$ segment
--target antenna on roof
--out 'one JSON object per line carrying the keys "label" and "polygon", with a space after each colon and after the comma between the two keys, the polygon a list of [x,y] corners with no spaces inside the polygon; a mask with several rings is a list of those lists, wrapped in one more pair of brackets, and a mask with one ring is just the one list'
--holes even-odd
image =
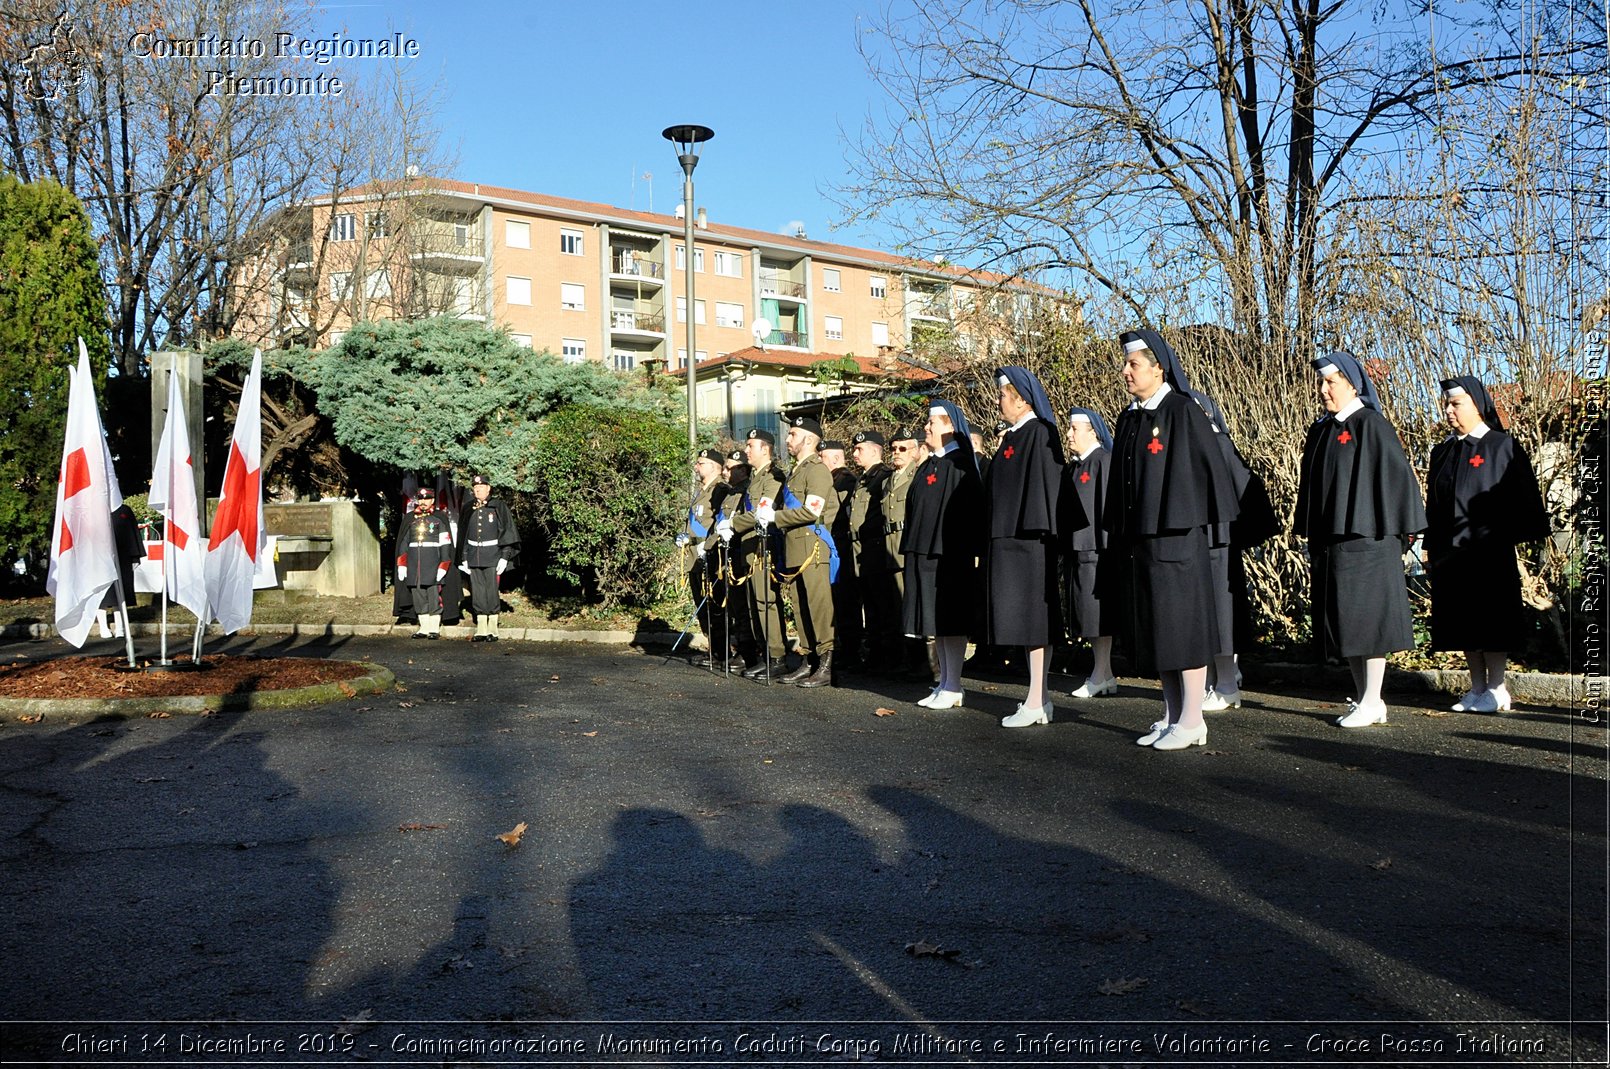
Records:
{"label": "antenna on roof", "polygon": [[765,341],[773,331],[773,325],[770,320],[762,317],[754,320],[750,327],[756,347],[766,352]]}

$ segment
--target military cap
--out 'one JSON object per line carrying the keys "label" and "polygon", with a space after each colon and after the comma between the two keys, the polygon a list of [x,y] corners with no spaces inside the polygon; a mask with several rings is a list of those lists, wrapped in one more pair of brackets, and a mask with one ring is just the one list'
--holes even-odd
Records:
{"label": "military cap", "polygon": [[433,489],[426,487],[422,487],[416,493],[415,497],[419,500],[435,500],[435,494]]}
{"label": "military cap", "polygon": [[730,463],[737,463],[747,465],[747,458],[742,449],[735,449],[726,455],[726,461]]}
{"label": "military cap", "polygon": [[489,478],[483,474],[476,473],[470,479],[471,485],[491,485]]}
{"label": "military cap", "polygon": [[723,453],[719,450],[714,448],[706,448],[698,453],[698,458],[711,461],[717,464],[722,464],[725,458]]}
{"label": "military cap", "polygon": [[915,441],[921,440],[923,436],[918,428],[899,428],[893,432],[890,441],[904,441],[908,440]]}
{"label": "military cap", "polygon": [[761,440],[765,442],[769,445],[775,446],[775,436],[770,432],[758,427],[752,428],[746,433],[746,440]]}
{"label": "military cap", "polygon": [[813,417],[800,415],[793,417],[789,420],[789,427],[794,428],[799,428],[820,438],[823,434],[823,430],[819,421]]}
{"label": "military cap", "polygon": [[853,437],[854,444],[872,443],[881,446],[885,444],[884,436],[879,432],[875,430],[865,430],[856,433]]}
{"label": "military cap", "polygon": [[833,449],[844,450],[845,446],[843,442],[838,440],[830,440],[824,439],[817,445],[817,451],[821,451]]}

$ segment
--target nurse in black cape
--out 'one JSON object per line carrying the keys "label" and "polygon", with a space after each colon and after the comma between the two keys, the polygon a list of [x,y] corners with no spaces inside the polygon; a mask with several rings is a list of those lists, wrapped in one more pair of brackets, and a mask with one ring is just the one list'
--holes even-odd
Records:
{"label": "nurse in black cape", "polygon": [[1053,713],[1049,690],[1050,647],[1061,630],[1057,570],[1057,519],[1064,459],[1053,411],[1040,381],[1024,367],[1010,366],[996,369],[999,408],[1007,427],[984,480],[989,513],[988,582],[988,641],[995,646],[1024,647],[1028,669],[1028,686],[1024,702],[1001,722],[1003,727],[1014,728],[1048,724]]}
{"label": "nurse in black cape", "polygon": [[1089,640],[1092,650],[1092,669],[1081,685],[1069,693],[1072,698],[1085,699],[1117,693],[1118,687],[1111,661],[1116,609],[1103,513],[1109,480],[1113,438],[1102,416],[1092,408],[1072,407],[1068,414],[1066,438],[1068,460],[1063,470],[1063,482],[1058,529],[1064,561],[1064,597],[1070,638]]}
{"label": "nurse in black cape", "polygon": [[934,639],[940,679],[929,695],[916,703],[929,708],[948,709],[963,705],[961,678],[968,636],[977,631],[981,586],[975,560],[985,552],[986,533],[983,491],[965,417],[959,407],[948,401],[932,401],[924,439],[929,453],[917,469],[908,492],[900,550],[904,560],[904,631],[909,637]]}
{"label": "nurse in black cape", "polygon": [[1471,677],[1471,689],[1452,707],[1456,711],[1485,712],[1509,711],[1512,702],[1505,683],[1508,653],[1524,644],[1524,619],[1516,545],[1548,537],[1548,517],[1530,461],[1521,446],[1503,428],[1491,397],[1479,379],[1466,375],[1442,380],[1443,410],[1451,435],[1431,450],[1427,494],[1427,530],[1425,541],[1432,591],[1431,639],[1434,650],[1463,650]]}
{"label": "nurse in black cape", "polygon": [[1381,695],[1388,652],[1413,648],[1414,638],[1402,557],[1407,541],[1427,524],[1418,483],[1395,430],[1380,411],[1374,386],[1353,354],[1340,351],[1313,360],[1325,413],[1311,427],[1305,440],[1293,533],[1308,539],[1311,570],[1312,631],[1319,660],[1343,658],[1351,669],[1358,698],[1337,722],[1348,729],[1386,723],[1387,708]]}
{"label": "nurse in black cape", "polygon": [[1192,395],[1176,355],[1153,330],[1137,330],[1122,334],[1124,384],[1134,401],[1121,415],[1113,434],[1112,476],[1104,515],[1111,551],[1127,553],[1125,642],[1141,674],[1157,673],[1163,690],[1165,715],[1136,743],[1166,751],[1206,744],[1207,729],[1201,714],[1209,661],[1230,639],[1221,633],[1210,550],[1221,542],[1238,513],[1235,486],[1204,408]]}

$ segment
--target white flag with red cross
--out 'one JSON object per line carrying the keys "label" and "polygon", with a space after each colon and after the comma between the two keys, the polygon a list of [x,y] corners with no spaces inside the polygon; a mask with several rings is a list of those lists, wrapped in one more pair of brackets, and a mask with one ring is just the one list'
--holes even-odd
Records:
{"label": "white flag with red cross", "polygon": [[206,554],[201,532],[194,476],[193,453],[177,374],[170,370],[168,386],[168,409],[153,471],[148,505],[163,516],[161,554],[168,597],[188,609],[200,619],[207,620],[208,602],[205,570]]}
{"label": "white flag with red cross", "polygon": [[253,577],[267,537],[262,523],[261,448],[261,351],[257,351],[243,388],[224,478],[220,501],[213,522],[206,557],[207,586],[214,615],[226,633],[233,633],[250,624],[253,604]]}
{"label": "white flag with red cross", "polygon": [[94,385],[86,346],[80,338],[78,368],[70,373],[68,412],[46,589],[56,600],[55,624],[59,635],[74,646],[81,647],[88,636],[105,593],[117,580],[116,546],[110,512],[122,504],[94,394]]}

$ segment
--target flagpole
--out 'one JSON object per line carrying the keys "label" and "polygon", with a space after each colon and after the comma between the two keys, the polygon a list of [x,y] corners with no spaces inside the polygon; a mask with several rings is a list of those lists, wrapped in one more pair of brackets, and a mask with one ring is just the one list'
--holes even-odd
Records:
{"label": "flagpole", "polygon": [[121,579],[121,573],[122,569],[120,564],[115,582],[118,599],[118,608],[125,642],[129,668],[133,670],[137,667],[130,620],[127,608],[125,591]]}

